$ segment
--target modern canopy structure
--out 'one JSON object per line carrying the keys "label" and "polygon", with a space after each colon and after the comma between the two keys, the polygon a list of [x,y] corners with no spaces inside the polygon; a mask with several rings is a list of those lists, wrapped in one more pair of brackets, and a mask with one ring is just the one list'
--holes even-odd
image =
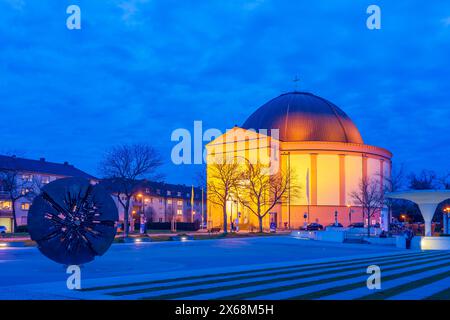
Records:
{"label": "modern canopy structure", "polygon": [[416,203],[418,205],[425,222],[425,236],[428,237],[432,236],[431,223],[435,212],[438,205],[445,200],[450,199],[450,190],[414,190],[412,191],[395,192],[386,194],[386,197],[394,199],[402,199],[409,200]]}

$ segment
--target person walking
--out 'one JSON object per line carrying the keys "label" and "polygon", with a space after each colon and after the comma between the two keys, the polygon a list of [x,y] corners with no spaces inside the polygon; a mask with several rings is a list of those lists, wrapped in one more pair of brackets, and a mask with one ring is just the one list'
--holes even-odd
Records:
{"label": "person walking", "polygon": [[414,233],[411,228],[407,228],[404,233],[404,234],[406,241],[406,249],[411,249],[411,243],[414,236]]}

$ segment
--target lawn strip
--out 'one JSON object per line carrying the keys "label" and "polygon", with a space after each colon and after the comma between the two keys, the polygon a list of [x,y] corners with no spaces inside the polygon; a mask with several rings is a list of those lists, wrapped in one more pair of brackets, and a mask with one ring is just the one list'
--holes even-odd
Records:
{"label": "lawn strip", "polygon": [[93,291],[110,289],[123,288],[135,286],[158,284],[174,282],[186,280],[194,280],[199,279],[214,278],[222,276],[229,276],[238,275],[249,274],[266,271],[285,270],[303,267],[318,266],[331,265],[348,262],[367,261],[373,261],[382,258],[400,258],[406,256],[414,257],[420,256],[435,255],[431,253],[427,253],[422,252],[411,254],[411,253],[395,255],[387,255],[369,258],[363,258],[344,260],[340,260],[329,262],[314,263],[297,265],[280,267],[275,267],[256,269],[224,273],[210,274],[195,276],[189,276],[166,279],[144,281],[120,284],[112,285],[97,286],[88,288],[83,288],[78,291]]}
{"label": "lawn strip", "polygon": [[[301,295],[290,298],[291,299],[308,300],[313,299],[317,299],[326,296],[332,295],[343,292],[364,287],[366,286],[366,281],[359,282],[340,286],[328,289],[322,290],[308,294]],[[438,269],[442,267],[446,267],[450,266],[450,263],[445,263],[439,265],[431,266],[420,269],[408,271],[401,273],[383,277],[383,281],[387,281],[401,278],[407,276],[414,275],[423,272]],[[415,265],[420,265],[419,263]]]}
{"label": "lawn strip", "polygon": [[441,291],[434,294],[430,296],[423,300],[450,300],[450,288],[448,288],[446,289]]}
{"label": "lawn strip", "polygon": [[[337,270],[331,270],[313,273],[306,275],[300,275],[304,278],[333,273],[339,273],[353,270],[355,265],[359,265],[368,262],[363,260],[363,262],[351,263],[334,266],[323,266],[319,268],[315,267],[304,268],[300,268],[292,270],[272,272],[255,275],[242,275],[230,278],[206,280],[202,281],[185,283],[173,285],[144,288],[107,293],[108,295],[115,296],[121,296],[166,290],[181,288],[200,286],[204,285],[249,279],[250,277],[257,278],[281,275],[285,275],[302,272],[315,271],[343,266],[354,266]],[[385,259],[377,260],[377,262],[383,262],[383,260],[392,261],[384,264],[387,265],[412,261],[416,261],[417,257],[407,257],[404,259]],[[299,277],[299,275],[295,275],[293,276],[274,279],[276,281],[282,281],[295,279]],[[434,255],[429,258],[437,257],[448,256],[447,252],[441,254]]]}
{"label": "lawn strip", "polygon": [[404,292],[407,291],[418,288],[443,279],[450,276],[450,270],[445,272],[441,273],[431,276],[417,280],[401,285],[385,290],[377,291],[371,294],[361,297],[356,300],[383,300]]}
{"label": "lawn strip", "polygon": [[[211,293],[240,288],[249,287],[283,281],[296,280],[300,277],[298,275],[294,276],[275,279],[269,279],[235,285],[231,285],[218,287],[191,290],[172,294],[166,294],[150,297],[145,297],[141,299],[176,299],[195,295]],[[300,288],[317,284],[353,278],[363,275],[366,275],[364,267],[363,270],[352,274],[317,280],[278,287],[259,290],[253,292],[227,296],[219,299],[224,299],[231,300],[255,297],[261,295],[275,292],[279,292],[297,288]],[[442,261],[441,256],[439,258],[411,264],[384,269],[387,271],[405,268],[430,263],[436,261]],[[333,270],[300,276],[303,278],[308,278],[320,275],[333,274],[337,271]],[[399,262],[392,262],[383,264],[385,265],[395,264]],[[347,268],[350,270],[354,270],[354,268]],[[339,272],[344,272],[344,270],[339,270]]]}

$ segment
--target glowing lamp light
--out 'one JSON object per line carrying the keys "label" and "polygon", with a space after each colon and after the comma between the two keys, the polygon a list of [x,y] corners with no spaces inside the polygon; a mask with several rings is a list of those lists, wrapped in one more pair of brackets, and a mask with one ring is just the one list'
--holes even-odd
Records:
{"label": "glowing lamp light", "polygon": [[189,239],[187,237],[183,236],[179,239],[183,242],[186,241]]}
{"label": "glowing lamp light", "polygon": [[0,247],[8,247],[8,243],[0,243]]}
{"label": "glowing lamp light", "polygon": [[138,238],[136,240],[135,238],[135,243],[141,243],[142,241],[142,239]]}

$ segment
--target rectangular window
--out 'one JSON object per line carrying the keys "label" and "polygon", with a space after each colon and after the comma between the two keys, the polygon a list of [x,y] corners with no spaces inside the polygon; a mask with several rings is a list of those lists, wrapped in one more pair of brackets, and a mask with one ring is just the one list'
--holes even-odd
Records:
{"label": "rectangular window", "polygon": [[180,197],[181,197],[181,192],[177,192],[177,196]]}
{"label": "rectangular window", "polygon": [[21,210],[26,211],[28,211],[30,208],[30,203],[21,203]]}
{"label": "rectangular window", "polygon": [[50,177],[46,176],[43,176],[41,179],[41,183],[44,184],[48,184],[50,181]]}
{"label": "rectangular window", "polygon": [[22,188],[21,193],[23,195],[25,195],[31,192],[31,189],[29,188]]}
{"label": "rectangular window", "polygon": [[22,217],[21,218],[21,224],[23,225],[27,225],[27,218],[28,217],[24,216]]}
{"label": "rectangular window", "polygon": [[12,206],[11,205],[11,201],[6,201],[0,200],[0,210],[11,210]]}
{"label": "rectangular window", "polygon": [[183,213],[182,209],[177,209],[177,215],[182,215]]}
{"label": "rectangular window", "polygon": [[183,204],[183,200],[177,200],[177,205],[182,206]]}
{"label": "rectangular window", "polygon": [[171,205],[172,203],[172,199],[168,199],[167,202],[167,203]]}
{"label": "rectangular window", "polygon": [[23,174],[22,176],[22,180],[26,182],[31,182],[33,180],[33,176],[30,174]]}
{"label": "rectangular window", "polygon": [[167,195],[170,196],[171,195],[171,191],[167,191]]}

